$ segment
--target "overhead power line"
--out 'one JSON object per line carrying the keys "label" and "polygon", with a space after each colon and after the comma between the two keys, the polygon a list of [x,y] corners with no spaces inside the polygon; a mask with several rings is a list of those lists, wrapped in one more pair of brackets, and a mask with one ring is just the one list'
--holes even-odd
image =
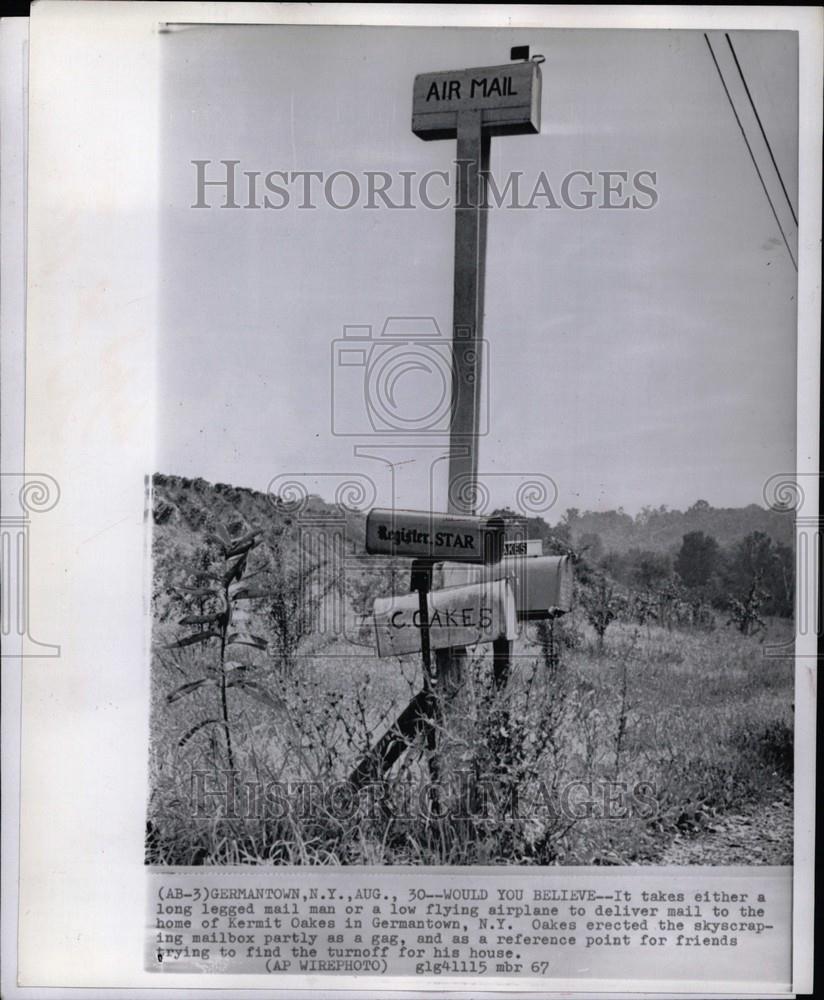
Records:
{"label": "overhead power line", "polygon": [[714,64],[736,121],[740,130],[754,167],[782,237],[789,256],[796,271],[798,267],[781,223],[745,131],[731,96],[708,36],[705,31],[704,36]]}
{"label": "overhead power line", "polygon": [[737,68],[743,85],[770,156],[796,227],[798,226],[798,220],[772,149],[745,78],[730,37],[729,33],[724,33]]}

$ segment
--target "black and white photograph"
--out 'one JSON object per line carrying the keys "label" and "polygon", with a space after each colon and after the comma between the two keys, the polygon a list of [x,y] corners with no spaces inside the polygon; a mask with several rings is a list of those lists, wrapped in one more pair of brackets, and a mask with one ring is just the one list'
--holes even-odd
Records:
{"label": "black and white photograph", "polygon": [[0,19],[0,639],[2,643],[2,880],[0,993],[11,1000],[96,996],[373,996],[801,996],[813,990],[816,678],[821,636],[820,312],[824,8],[786,7],[195,3],[38,0],[28,18]]}
{"label": "black and white photograph", "polygon": [[151,478],[152,704],[146,861],[174,865],[782,865],[792,860],[794,521],[776,475],[793,468],[796,438],[798,43],[792,32],[617,31],[205,26],[168,24],[161,35],[162,93],[158,459]]}

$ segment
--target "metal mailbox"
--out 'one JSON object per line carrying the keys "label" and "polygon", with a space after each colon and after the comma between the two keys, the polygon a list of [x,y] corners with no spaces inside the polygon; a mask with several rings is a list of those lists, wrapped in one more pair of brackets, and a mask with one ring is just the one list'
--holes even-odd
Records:
{"label": "metal mailbox", "polygon": [[510,582],[502,578],[429,593],[427,605],[428,622],[422,623],[418,594],[413,594],[375,599],[373,613],[377,642],[377,652],[380,657],[421,652],[421,628],[428,623],[430,647],[436,649],[492,642],[501,637],[514,638],[516,631],[515,599]]}
{"label": "metal mailbox", "polygon": [[366,553],[427,559],[477,563],[494,562],[502,553],[504,524],[501,519],[474,516],[374,508],[369,512],[366,522]]}
{"label": "metal mailbox", "polygon": [[500,562],[490,566],[468,566],[447,562],[442,564],[442,587],[447,589],[490,580],[506,579],[511,581],[514,591],[517,619],[522,620],[540,620],[550,617],[552,610],[567,612],[571,610],[573,577],[570,556],[541,556],[537,557],[505,557]]}

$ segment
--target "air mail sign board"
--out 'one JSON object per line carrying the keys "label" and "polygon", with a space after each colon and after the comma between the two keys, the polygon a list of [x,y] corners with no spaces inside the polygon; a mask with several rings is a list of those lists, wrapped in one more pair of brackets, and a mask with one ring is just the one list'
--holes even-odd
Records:
{"label": "air mail sign board", "polygon": [[491,579],[508,579],[513,586],[517,618],[521,620],[539,620],[549,618],[552,610],[569,611],[572,605],[572,570],[569,556],[532,558],[506,557],[495,565],[483,567],[444,563],[442,569],[442,584],[444,589],[482,583]]}
{"label": "air mail sign board", "polygon": [[501,637],[514,638],[517,629],[514,594],[508,580],[495,580],[446,590],[429,592],[426,623],[422,618],[418,593],[375,599],[373,611],[379,657],[408,654],[421,651],[421,630],[425,623],[429,629],[430,648],[436,649],[487,643]]}
{"label": "air mail sign board", "polygon": [[367,553],[406,557],[479,563],[495,561],[500,555],[503,543],[503,522],[498,519],[473,516],[375,508],[368,514],[366,524],[366,549]]}
{"label": "air mail sign board", "polygon": [[456,135],[458,113],[464,111],[480,111],[483,128],[493,135],[539,133],[540,129],[541,77],[539,65],[530,61],[486,67],[422,74],[414,78],[412,131],[424,140],[452,138]]}

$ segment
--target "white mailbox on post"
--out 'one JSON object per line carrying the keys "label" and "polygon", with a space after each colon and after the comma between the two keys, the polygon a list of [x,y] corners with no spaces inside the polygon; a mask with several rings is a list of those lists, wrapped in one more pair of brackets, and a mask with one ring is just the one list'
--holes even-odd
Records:
{"label": "white mailbox on post", "polygon": [[505,579],[489,579],[480,582],[430,593],[427,605],[427,620],[422,619],[418,594],[375,599],[373,613],[379,657],[421,652],[421,629],[427,627],[432,650],[492,642],[500,637],[513,638],[516,630],[516,616],[514,596],[511,584]]}

